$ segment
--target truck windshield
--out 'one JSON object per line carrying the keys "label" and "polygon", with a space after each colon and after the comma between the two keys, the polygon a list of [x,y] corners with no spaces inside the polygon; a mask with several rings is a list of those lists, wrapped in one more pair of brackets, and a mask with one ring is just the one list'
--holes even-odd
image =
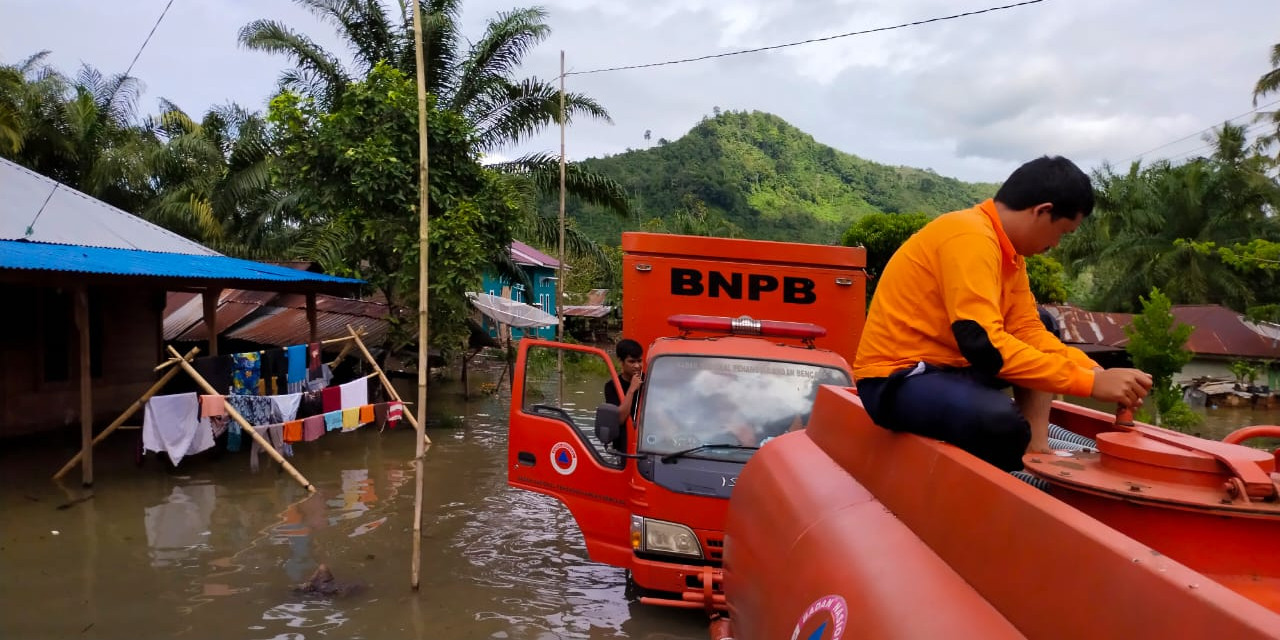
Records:
{"label": "truck windshield", "polygon": [[638,426],[640,452],[664,455],[698,448],[693,457],[743,461],[770,438],[806,425],[819,384],[850,385],[849,375],[839,369],[789,362],[703,356],[664,356],[656,359],[645,375],[646,388]]}

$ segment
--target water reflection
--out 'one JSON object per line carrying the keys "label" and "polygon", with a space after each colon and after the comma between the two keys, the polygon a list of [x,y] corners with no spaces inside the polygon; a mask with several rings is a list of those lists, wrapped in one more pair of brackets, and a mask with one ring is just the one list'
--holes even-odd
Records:
{"label": "water reflection", "polygon": [[[315,640],[321,638],[705,638],[707,625],[699,614],[640,606],[624,599],[622,570],[589,563],[577,524],[557,500],[506,487],[506,396],[486,396],[465,402],[456,389],[436,388],[432,421],[456,426],[434,428],[426,462],[421,590],[409,590],[414,440],[413,430],[361,430],[295,446],[294,464],[318,489],[311,495],[269,464],[251,473],[245,453],[192,458],[174,474],[152,464],[136,467],[129,436],[108,438],[96,452],[97,497],[81,502],[79,487],[65,495],[46,478],[66,460],[74,444],[26,448],[0,447],[0,506],[6,521],[0,533],[0,638],[125,638],[148,637]],[[329,598],[293,591],[323,562],[342,584],[360,587]],[[599,384],[584,380],[577,396],[596,398]]]}
{"label": "water reflection", "polygon": [[212,484],[198,484],[185,486],[176,486],[161,504],[144,509],[144,523],[152,567],[162,567],[181,563],[199,551],[209,551],[210,523],[216,500],[216,486]]}

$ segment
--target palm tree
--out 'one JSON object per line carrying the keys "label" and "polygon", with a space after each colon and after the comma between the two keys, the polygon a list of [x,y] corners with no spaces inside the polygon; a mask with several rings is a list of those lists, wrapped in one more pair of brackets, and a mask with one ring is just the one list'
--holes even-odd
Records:
{"label": "palm tree", "polygon": [[279,257],[295,234],[296,227],[288,225],[283,214],[289,199],[272,186],[271,173],[275,155],[269,146],[266,124],[260,114],[248,112],[235,103],[211,108],[199,123],[171,102],[162,101],[162,113],[150,123],[165,144],[154,150],[150,160],[159,194],[146,210],[152,221],[223,252],[248,258]]}
{"label": "palm tree", "polygon": [[[552,83],[534,77],[519,79],[515,76],[525,54],[551,34],[542,8],[514,9],[491,18],[481,39],[464,49],[459,27],[460,0],[423,0],[424,38],[427,54],[427,91],[437,97],[438,107],[464,115],[475,126],[480,152],[492,151],[523,140],[546,127],[559,122],[559,92]],[[335,27],[352,50],[357,68],[354,73],[310,38],[277,21],[257,20],[240,29],[240,44],[252,49],[284,54],[292,59],[296,67],[283,73],[282,86],[300,91],[326,103],[338,98],[354,78],[363,77],[379,60],[385,60],[411,77],[415,74],[412,27],[407,11],[395,22],[377,0],[295,0]],[[565,94],[566,119],[582,115],[609,121],[608,112],[592,98],[573,92]]]}
{"label": "palm tree", "polygon": [[136,101],[140,86],[137,79],[121,74],[108,76],[88,65],[82,66],[74,79],[68,79],[44,65],[42,52],[9,69],[0,84],[6,97],[2,100],[9,112],[6,138],[15,161],[39,173],[128,211],[139,211],[152,194],[153,188],[145,158],[157,141],[150,131],[139,125],[136,113]]}
{"label": "palm tree", "polygon": [[[475,130],[477,152],[485,153],[518,143],[547,127],[559,123],[559,91],[552,83],[535,77],[520,79],[516,75],[524,56],[551,33],[542,8],[513,9],[490,19],[480,40],[464,46],[459,17],[462,0],[422,0],[427,91],[436,97],[437,108],[463,115]],[[415,70],[411,13],[402,1],[400,17],[392,18],[378,0],[295,0],[332,25],[352,51],[355,69],[348,69],[332,54],[304,35],[277,21],[257,20],[240,29],[239,40],[247,48],[287,55],[295,65],[281,77],[282,87],[306,94],[325,107],[333,107],[351,83],[365,76],[380,61],[386,61],[412,78]],[[596,204],[626,217],[632,213],[624,188],[613,180],[570,164],[566,178],[566,192],[583,201]],[[545,153],[534,153],[489,166],[504,173],[525,177],[544,195],[558,192],[559,156]],[[536,199],[530,198],[524,227],[519,232],[531,241],[548,247],[557,243],[558,228],[536,210]],[[599,103],[583,94],[565,93],[565,122],[583,116],[609,121],[609,114]],[[572,232],[565,238],[570,248],[578,247],[588,256],[604,257],[591,241]]]}
{"label": "palm tree", "polygon": [[[1280,43],[1273,46],[1270,57],[1271,70],[1263,74],[1256,83],[1253,96],[1254,107],[1260,99],[1280,89]],[[1259,143],[1264,146],[1280,141],[1280,109],[1266,113],[1261,113],[1257,116],[1260,120],[1269,119],[1275,124],[1275,131],[1260,138]]]}
{"label": "palm tree", "polygon": [[1276,237],[1277,229],[1268,212],[1280,203],[1280,188],[1265,175],[1265,164],[1258,156],[1246,154],[1244,128],[1227,124],[1214,134],[1215,154],[1176,165],[1164,160],[1145,167],[1135,162],[1126,173],[1118,174],[1107,165],[1094,174],[1098,198],[1096,211],[1078,232],[1064,239],[1059,252],[1071,276],[1090,270],[1096,287],[1091,306],[1110,311],[1139,311],[1139,298],[1157,286],[1176,304],[1218,303],[1242,310],[1257,297],[1250,281],[1204,248]]}

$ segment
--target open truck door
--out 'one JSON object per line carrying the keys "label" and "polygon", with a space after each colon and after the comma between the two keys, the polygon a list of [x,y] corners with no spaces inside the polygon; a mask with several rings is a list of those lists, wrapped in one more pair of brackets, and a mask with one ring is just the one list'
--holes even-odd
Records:
{"label": "open truck door", "polygon": [[[551,495],[563,502],[575,519],[584,536],[591,560],[623,567],[631,560],[630,511],[627,501],[628,482],[625,470],[626,458],[614,454],[596,435],[596,409],[603,401],[602,390],[606,380],[619,381],[611,359],[605,352],[597,348],[524,338],[521,343],[513,375],[508,448],[508,481],[511,486]],[[627,442],[633,442],[634,426],[626,424]],[[563,374],[557,363],[563,358]],[[583,385],[583,377],[595,380]]]}

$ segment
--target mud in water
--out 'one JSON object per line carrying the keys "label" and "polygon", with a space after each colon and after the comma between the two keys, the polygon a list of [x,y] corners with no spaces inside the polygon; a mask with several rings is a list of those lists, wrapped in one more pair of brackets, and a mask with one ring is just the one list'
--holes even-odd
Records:
{"label": "mud in water", "polygon": [[[643,606],[624,597],[624,571],[589,562],[576,523],[556,500],[506,487],[506,421],[509,387],[505,382],[498,393],[464,400],[456,382],[433,385],[430,404],[432,445],[426,454],[421,589],[410,590],[414,481],[412,429],[379,432],[372,427],[296,445],[293,464],[318,488],[313,496],[268,461],[252,473],[247,452],[202,455],[165,470],[153,456],[136,465],[137,431],[116,432],[95,450],[95,487],[82,490],[77,469],[60,485],[48,479],[77,450],[79,437],[73,427],[49,440],[0,444],[0,638],[186,638],[312,640],[320,638],[510,639],[609,638],[676,640],[708,637],[705,614]],[[332,572],[332,580],[304,590],[322,563]],[[597,379],[581,382],[583,396],[600,393]],[[473,389],[485,382],[472,376]]]}

